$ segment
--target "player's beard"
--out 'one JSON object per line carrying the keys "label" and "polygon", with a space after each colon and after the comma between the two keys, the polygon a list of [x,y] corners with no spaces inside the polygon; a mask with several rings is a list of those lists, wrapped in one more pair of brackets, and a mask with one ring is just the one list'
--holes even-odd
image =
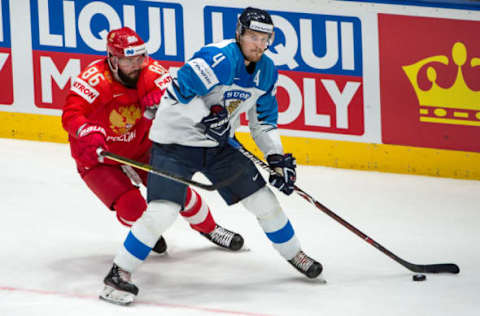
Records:
{"label": "player's beard", "polygon": [[120,69],[118,69],[118,74],[120,78],[127,87],[132,88],[136,88],[136,87],[141,70],[135,70],[129,73],[130,74],[126,74]]}
{"label": "player's beard", "polygon": [[264,52],[264,50],[262,49],[252,49],[248,51],[248,55],[247,53],[246,55],[244,51],[244,55],[248,61],[257,63],[261,58]]}

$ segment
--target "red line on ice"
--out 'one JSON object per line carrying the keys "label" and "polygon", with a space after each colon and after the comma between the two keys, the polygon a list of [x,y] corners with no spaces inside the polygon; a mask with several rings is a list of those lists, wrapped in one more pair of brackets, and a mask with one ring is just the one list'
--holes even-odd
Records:
{"label": "red line on ice", "polygon": [[[268,316],[267,314],[263,314],[247,312],[235,311],[204,307],[175,304],[160,303],[144,301],[138,300],[140,301],[135,301],[134,305],[145,305],[162,307],[166,308],[170,308],[187,309],[199,311],[204,311],[212,313],[219,313],[235,315],[258,316]],[[62,297],[75,298],[88,299],[93,300],[93,299],[97,300],[99,296],[76,294],[66,293],[46,290],[32,289],[19,288],[3,286],[0,286],[0,291],[19,292],[29,293],[43,295],[61,296]]]}

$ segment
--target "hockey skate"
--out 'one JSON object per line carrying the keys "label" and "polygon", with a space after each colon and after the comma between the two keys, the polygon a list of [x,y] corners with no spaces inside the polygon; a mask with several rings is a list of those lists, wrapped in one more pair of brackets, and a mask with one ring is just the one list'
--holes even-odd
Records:
{"label": "hockey skate", "polygon": [[303,274],[312,279],[319,276],[323,269],[322,265],[318,262],[308,256],[301,250],[296,254],[296,256],[287,261],[294,267]]}
{"label": "hockey skate", "polygon": [[200,232],[201,236],[202,235],[213,243],[221,247],[234,251],[241,249],[244,243],[244,239],[241,235],[224,228],[218,225],[216,225],[215,229],[209,233],[204,233]]}
{"label": "hockey skate", "polygon": [[153,251],[159,254],[163,254],[165,253],[167,249],[167,245],[165,240],[162,235],[159,240],[156,243],[152,249],[152,251]]}
{"label": "hockey skate", "polygon": [[128,305],[133,302],[135,297],[138,293],[138,288],[134,284],[130,282],[131,276],[129,272],[123,270],[114,263],[112,267],[107,275],[104,280],[105,285],[99,296],[99,298],[112,303],[122,305]]}

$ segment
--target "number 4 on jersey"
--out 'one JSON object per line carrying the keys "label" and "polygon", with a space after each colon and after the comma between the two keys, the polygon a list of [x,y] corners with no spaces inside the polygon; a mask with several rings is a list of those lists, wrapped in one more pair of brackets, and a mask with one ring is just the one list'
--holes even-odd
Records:
{"label": "number 4 on jersey", "polygon": [[213,59],[214,63],[212,64],[212,68],[214,68],[222,61],[226,58],[222,53],[219,53],[214,56],[213,55]]}

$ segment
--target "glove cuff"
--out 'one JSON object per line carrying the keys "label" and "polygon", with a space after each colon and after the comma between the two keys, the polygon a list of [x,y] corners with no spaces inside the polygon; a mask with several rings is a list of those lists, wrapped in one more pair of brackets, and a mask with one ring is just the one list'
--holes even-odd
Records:
{"label": "glove cuff", "polygon": [[85,123],[78,129],[77,133],[77,137],[80,138],[88,135],[94,133],[99,133],[103,135],[105,137],[107,136],[106,133],[105,129],[103,127],[96,125],[91,125],[87,123]]}

